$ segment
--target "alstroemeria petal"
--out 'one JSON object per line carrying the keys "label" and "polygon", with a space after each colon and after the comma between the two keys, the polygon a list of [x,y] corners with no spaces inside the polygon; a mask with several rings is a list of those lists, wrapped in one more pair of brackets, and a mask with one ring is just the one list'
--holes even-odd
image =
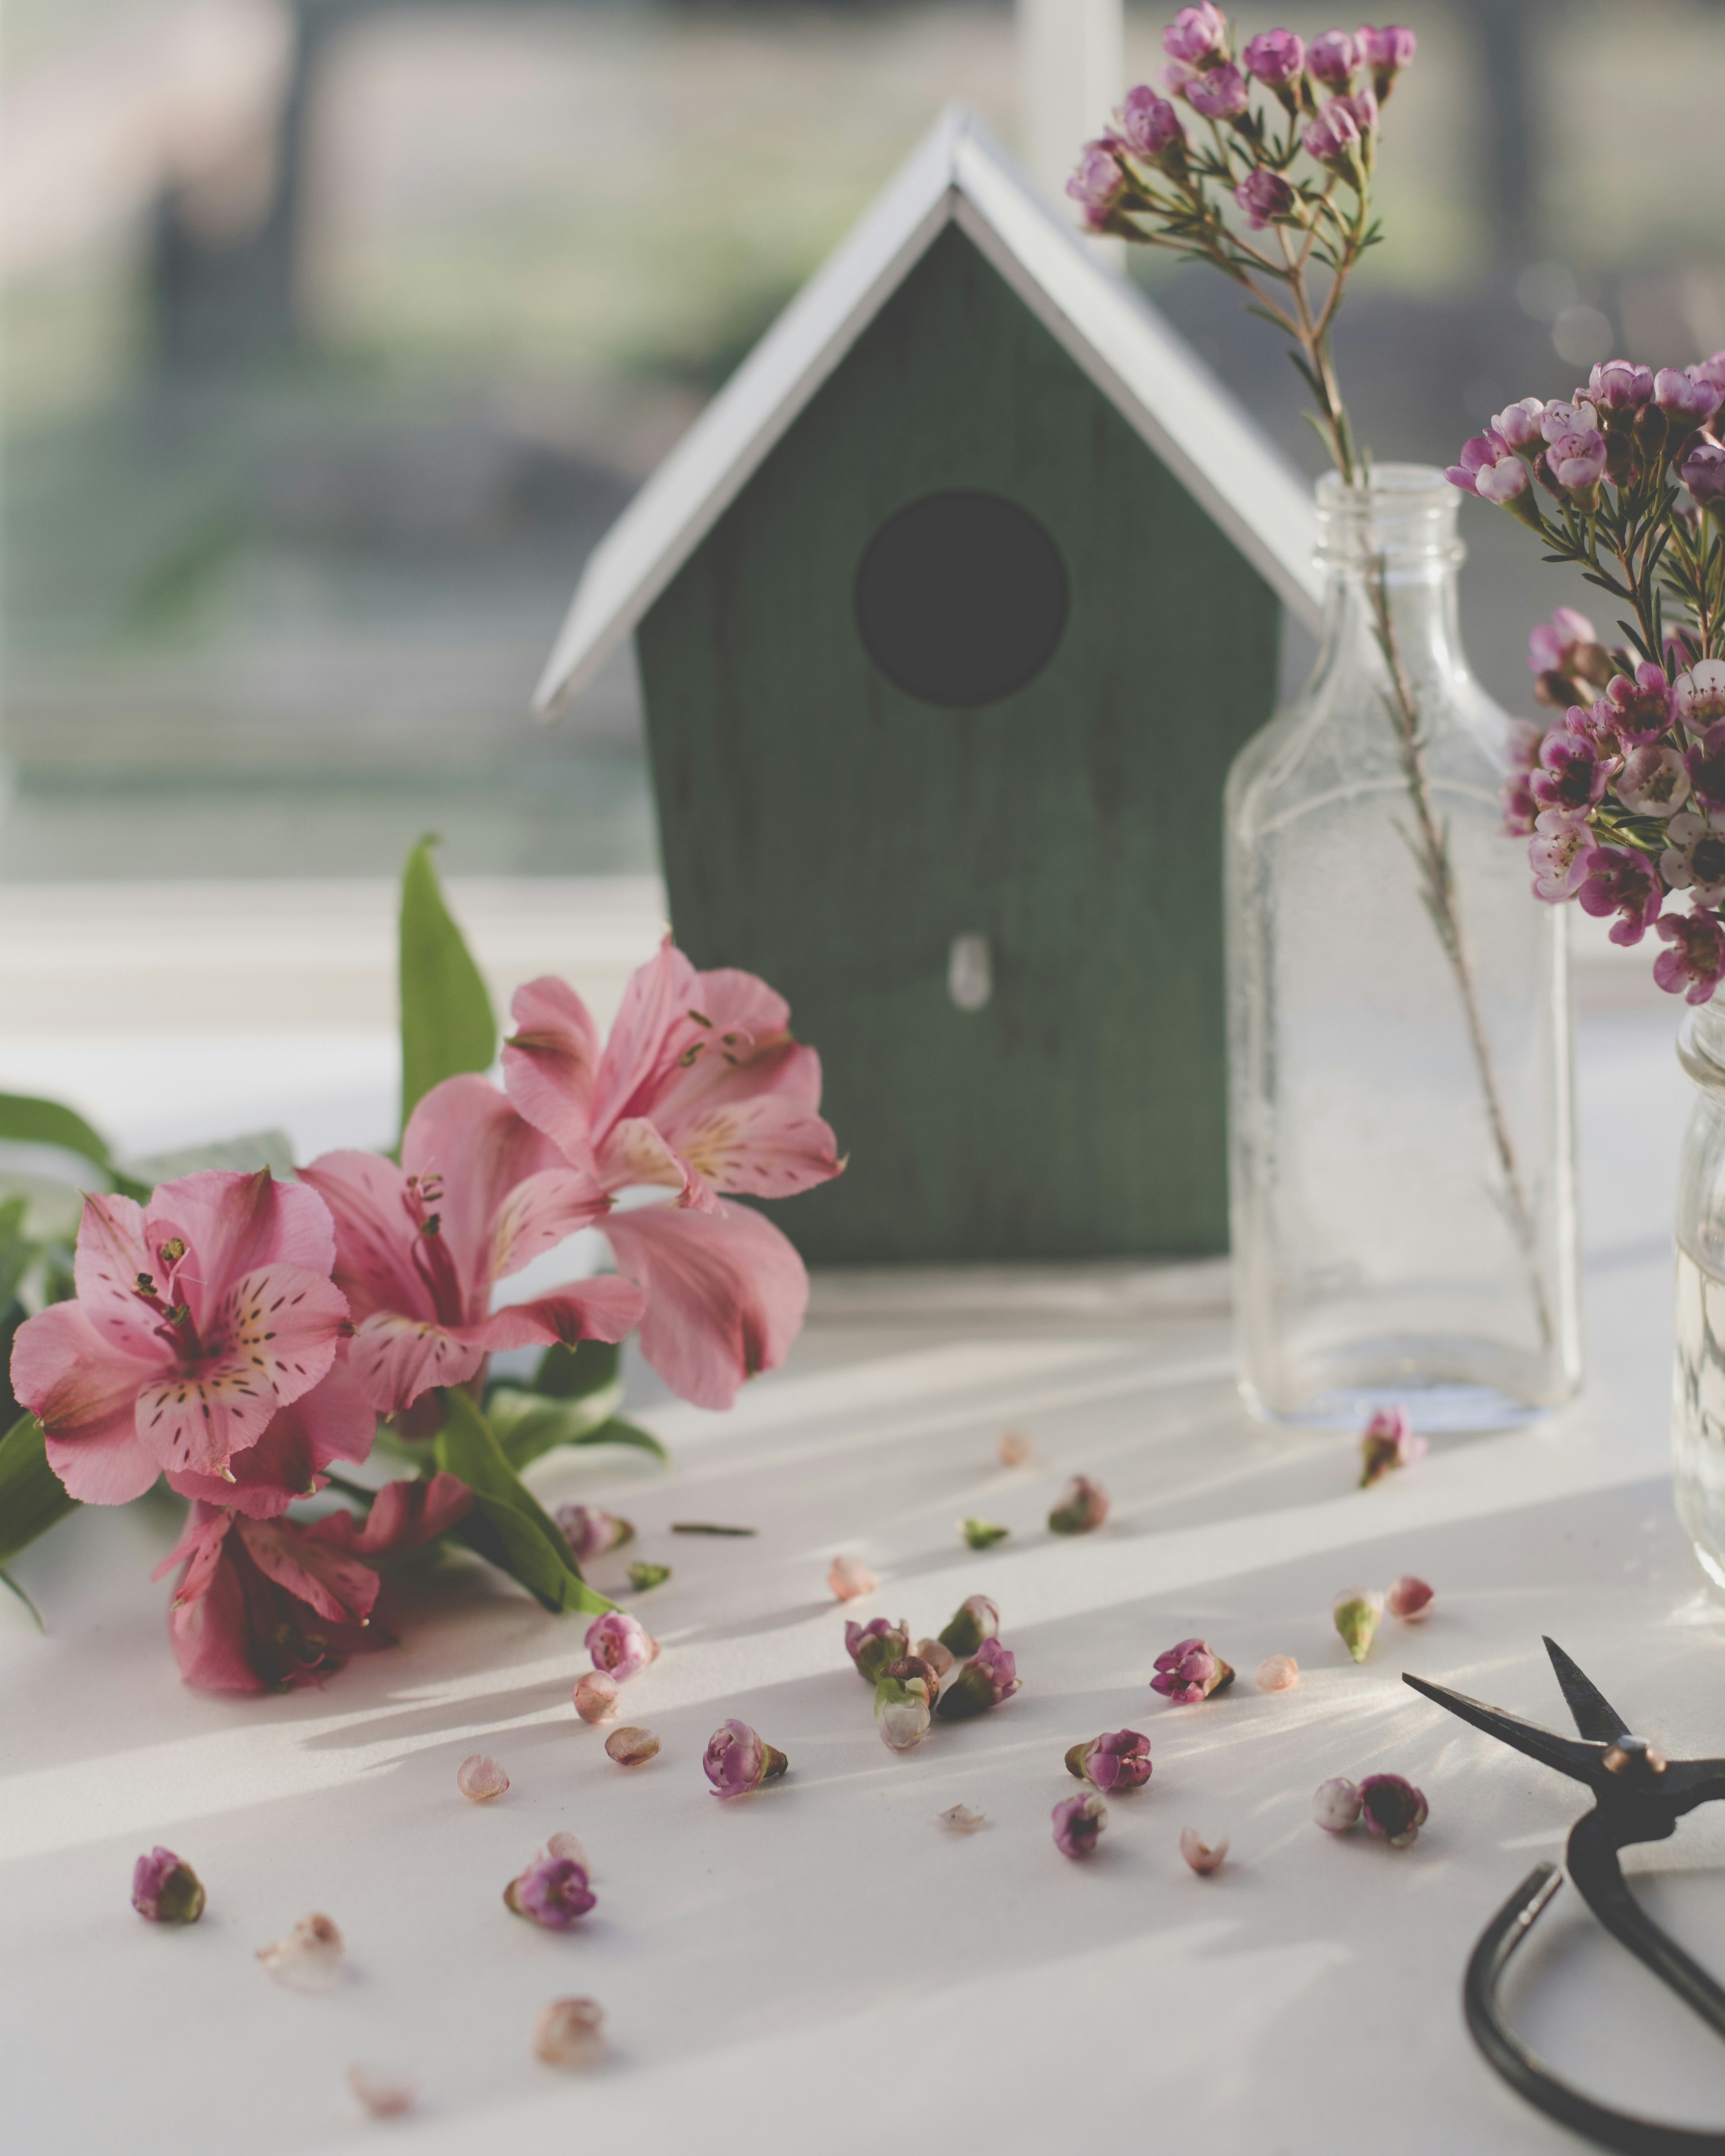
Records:
{"label": "alstroemeria petal", "polygon": [[531,981],[516,992],[511,1005],[516,1031],[504,1044],[501,1060],[506,1088],[518,1112],[550,1138],[567,1161],[590,1172],[594,1167],[591,1139],[593,1100],[600,1051],[597,1027],[582,999],[567,983],[549,975]]}
{"label": "alstroemeria petal", "polygon": [[16,1334],[11,1364],[13,1394],[44,1424],[48,1461],[70,1494],[85,1503],[126,1503],[151,1486],[159,1471],[157,1461],[136,1440],[136,1404],[138,1389],[159,1366],[125,1353],[94,1324],[82,1302],[54,1303],[26,1321]]}

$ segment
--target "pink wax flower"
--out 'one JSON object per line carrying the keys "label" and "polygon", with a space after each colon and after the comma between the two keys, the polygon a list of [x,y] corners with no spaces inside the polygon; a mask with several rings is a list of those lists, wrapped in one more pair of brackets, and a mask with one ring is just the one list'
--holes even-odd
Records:
{"label": "pink wax flower", "polygon": [[729,1797],[750,1793],[768,1780],[783,1775],[788,1768],[785,1755],[763,1743],[756,1731],[741,1720],[729,1719],[710,1738],[703,1758],[703,1768],[716,1795]]}
{"label": "pink wax flower", "polygon": [[1376,97],[1369,89],[1343,95],[1336,101],[1351,114],[1363,141],[1378,127],[1380,116]]}
{"label": "pink wax flower", "polygon": [[936,1711],[941,1720],[973,1718],[1002,1703],[1022,1687],[1015,1671],[1015,1657],[995,1639],[985,1639],[958,1674],[940,1695]]}
{"label": "pink wax flower", "polygon": [[1674,421],[1692,429],[1704,426],[1714,417],[1725,397],[1725,386],[1698,377],[1690,372],[1665,367],[1654,377],[1653,394],[1656,403]]}
{"label": "pink wax flower", "polygon": [[1394,1471],[1413,1464],[1424,1456],[1428,1448],[1426,1439],[1411,1430],[1405,1409],[1399,1405],[1377,1410],[1370,1418],[1361,1438],[1362,1471],[1358,1486],[1363,1489],[1379,1481]]}
{"label": "pink wax flower", "polygon": [[1673,696],[1681,723],[1692,732],[1703,732],[1725,719],[1725,660],[1697,660],[1676,677],[1673,685]]}
{"label": "pink wax flower", "polygon": [[378,1154],[354,1151],[327,1152],[300,1171],[301,1179],[326,1199],[336,1224],[336,1280],[349,1297],[357,1326],[351,1359],[377,1414],[399,1414],[431,1388],[463,1383],[478,1374],[490,1351],[593,1337],[616,1342],[629,1332],[642,1312],[641,1291],[628,1281],[590,1279],[492,1312],[495,1284],[604,1214],[610,1200],[588,1173],[572,1171],[548,1138],[531,1124],[482,1076],[463,1074],[434,1086],[414,1107],[403,1138],[400,1166]]}
{"label": "pink wax flower", "polygon": [[1345,31],[1327,30],[1312,41],[1307,51],[1307,65],[1314,80],[1336,91],[1349,90],[1361,61],[1360,48],[1354,37]]}
{"label": "pink wax flower", "polygon": [[1229,50],[1227,19],[1209,0],[1199,0],[1199,4],[1183,7],[1172,23],[1163,28],[1163,48],[1171,59],[1199,68],[1214,60],[1225,60]]}
{"label": "pink wax flower", "polygon": [[1689,774],[1682,757],[1668,747],[1648,745],[1630,751],[1615,781],[1615,790],[1625,806],[1635,813],[1669,818],[1681,806],[1690,792]]}
{"label": "pink wax flower", "polygon": [[1361,143],[1360,130],[1353,113],[1340,99],[1332,99],[1306,126],[1301,136],[1304,148],[1318,163],[1345,175],[1358,165]]}
{"label": "pink wax flower", "polygon": [[1599,485],[1605,474],[1608,449],[1604,434],[1589,427],[1561,433],[1549,441],[1543,462],[1554,485],[1574,499],[1579,506],[1588,508],[1597,506]]}
{"label": "pink wax flower", "polygon": [[1640,746],[1655,741],[1669,729],[1678,712],[1672,687],[1663,668],[1643,661],[1636,665],[1633,680],[1621,675],[1614,676],[1608,685],[1604,700],[1611,707],[1611,720],[1620,740],[1627,746]]}
{"label": "pink wax flower", "polygon": [[1149,1739],[1140,1732],[1125,1730],[1104,1734],[1070,1748],[1064,1757],[1068,1771],[1101,1792],[1136,1789],[1147,1781],[1152,1773]]}
{"label": "pink wax flower", "polygon": [[1151,1688],[1165,1696],[1173,1705],[1196,1704],[1233,1682],[1235,1671],[1209,1649],[1204,1640],[1195,1637],[1181,1641],[1154,1659],[1156,1673],[1149,1681]]}
{"label": "pink wax flower", "polygon": [[1159,164],[1173,151],[1177,158],[1184,148],[1184,133],[1175,106],[1148,85],[1138,85],[1128,91],[1116,116],[1120,136],[1132,153],[1147,163]]}
{"label": "pink wax flower", "polygon": [[205,1909],[205,1891],[193,1869],[172,1851],[157,1845],[149,1854],[140,1856],[135,1865],[131,1888],[132,1906],[138,1913],[153,1922],[186,1923],[197,1921]]}
{"label": "pink wax flower", "polygon": [[896,1625],[883,1617],[877,1617],[864,1625],[850,1620],[845,1625],[845,1646],[859,1673],[867,1681],[873,1684],[891,1662],[911,1651],[908,1630],[902,1620]]}
{"label": "pink wax flower", "polygon": [[1107,1824],[1107,1811],[1101,1796],[1093,1791],[1057,1802],[1051,1812],[1054,1842],[1060,1852],[1071,1858],[1087,1857],[1094,1852],[1098,1838]]}
{"label": "pink wax flower", "polygon": [[1069,1535],[1091,1532],[1105,1523],[1109,1512],[1109,1498],[1103,1486],[1091,1478],[1082,1475],[1072,1477],[1048,1517],[1048,1527],[1052,1532]]}
{"label": "pink wax flower", "polygon": [[475,1753],[464,1759],[457,1771],[457,1786],[463,1795],[474,1803],[488,1803],[506,1793],[511,1785],[510,1778],[500,1763],[488,1755]]}
{"label": "pink wax flower", "polygon": [[1604,798],[1609,777],[1594,743],[1579,732],[1553,732],[1542,743],[1538,767],[1530,774],[1530,789],[1542,808],[1557,810],[1570,817],[1579,818]]}
{"label": "pink wax flower", "polygon": [[1698,902],[1711,906],[1725,899],[1725,833],[1687,809],[1671,818],[1665,827],[1668,846],[1660,857],[1660,871],[1671,889],[1691,891]]}
{"label": "pink wax flower", "polygon": [[[1527,665],[1535,674],[1554,672],[1568,675],[1573,672],[1574,656],[1580,649],[1598,644],[1598,636],[1592,623],[1575,609],[1563,606],[1554,611],[1549,623],[1538,624],[1530,632]],[[1536,400],[1528,399],[1527,403],[1539,410]]]}
{"label": "pink wax flower", "polygon": [[171,1642],[185,1681],[203,1689],[250,1692],[290,1689],[340,1669],[352,1653],[393,1643],[378,1606],[380,1583],[371,1561],[416,1548],[444,1532],[472,1509],[472,1494],[455,1476],[439,1472],[428,1481],[404,1479],[383,1486],[362,1524],[344,1511],[313,1522],[251,1518],[237,1512],[194,1502],[180,1541],[152,1576],[182,1566],[168,1614]]}
{"label": "pink wax flower", "polygon": [[1704,442],[1692,449],[1679,466],[1677,475],[1698,506],[1707,508],[1725,498],[1725,449],[1716,444]]}
{"label": "pink wax flower", "polygon": [[504,1080],[515,1107],[607,1194],[651,1186],[666,1194],[668,1202],[618,1209],[598,1224],[622,1270],[646,1294],[639,1338],[645,1358],[675,1392],[699,1406],[728,1408],[744,1379],[779,1363],[802,1324],[808,1296],[808,1275],[790,1242],[755,1209],[723,1204],[725,1193],[778,1199],[817,1185],[841,1172],[832,1131],[819,1116],[820,1060],[790,1035],[787,1004],[755,976],[729,969],[699,973],[667,938],[657,956],[631,978],[602,1054],[593,1019],[572,988],[550,977],[527,984],[511,1000],[516,1033],[503,1047]]}
{"label": "pink wax flower", "polygon": [[363,1458],[370,1442],[339,1389],[314,1399],[349,1327],[347,1302],[330,1276],[336,1250],[329,1211],[315,1193],[269,1175],[206,1170],[161,1184],[145,1207],[120,1195],[86,1197],[74,1263],[76,1299],[51,1304],[18,1328],[10,1363],[13,1393],[44,1424],[48,1460],[69,1493],[84,1502],[118,1505],[141,1494],[165,1471],[172,1486],[193,1496],[235,1479],[245,1453],[259,1444],[278,1412],[300,1403],[305,1444],[294,1454],[306,1478],[276,1499],[253,1501],[278,1512],[309,1486],[313,1469],[336,1457]]}
{"label": "pink wax flower", "polygon": [[573,1503],[558,1508],[553,1516],[578,1563],[587,1563],[632,1541],[635,1532],[632,1523],[598,1507]]}
{"label": "pink wax flower", "polygon": [[1357,34],[1362,62],[1372,74],[1374,90],[1380,101],[1387,98],[1398,75],[1410,65],[1417,51],[1417,38],[1413,30],[1395,25],[1377,28],[1363,25]]}
{"label": "pink wax flower", "polygon": [[1541,423],[1542,437],[1548,445],[1568,433],[1598,431],[1599,422],[1598,409],[1580,391],[1574,401],[1556,399],[1548,400]]}
{"label": "pink wax flower", "polygon": [[1083,146],[1077,166],[1065,183],[1066,194],[1091,210],[1106,211],[1114,204],[1126,187],[1126,178],[1108,142],[1094,141]]}
{"label": "pink wax flower", "polygon": [[1650,368],[1620,358],[1595,364],[1592,368],[1587,398],[1604,417],[1606,424],[1625,423],[1655,397],[1655,379]]}
{"label": "pink wax flower", "polygon": [[1457,465],[1446,468],[1445,475],[1450,484],[1496,506],[1509,506],[1527,493],[1529,481],[1527,466],[1495,431],[1470,439],[1461,449]]}
{"label": "pink wax flower", "polygon": [[1702,1004],[1710,1000],[1725,969],[1725,936],[1715,915],[1698,910],[1687,916],[1665,915],[1655,923],[1656,932],[1673,947],[1656,957],[1652,971],[1657,985],[1670,993],[1684,993],[1691,1004]]}
{"label": "pink wax flower", "polygon": [[1203,117],[1214,121],[1232,120],[1245,111],[1250,100],[1246,79],[1232,63],[1225,63],[1194,75],[1185,85],[1183,95],[1188,103]]}
{"label": "pink wax flower", "polygon": [[1664,887],[1645,856],[1615,847],[1591,846],[1582,857],[1584,877],[1576,894],[1582,910],[1595,918],[1616,914],[1620,916],[1609,932],[1613,943],[1629,947],[1640,943],[1659,915],[1665,896]]}
{"label": "pink wax flower", "polygon": [[1694,363],[1686,370],[1692,378],[1719,388],[1725,393],[1725,352],[1719,352],[1700,362]]}
{"label": "pink wax flower", "polygon": [[588,1871],[572,1858],[541,1852],[522,1873],[511,1881],[503,1892],[504,1902],[514,1912],[549,1929],[567,1929],[596,1906],[597,1897],[591,1891]]}
{"label": "pink wax flower", "polygon": [[617,1683],[624,1682],[657,1659],[660,1648],[634,1616],[620,1610],[610,1610],[598,1617],[587,1630],[583,1643],[593,1657],[595,1670],[608,1676]]}
{"label": "pink wax flower", "polygon": [[1548,808],[1538,814],[1528,850],[1534,895],[1548,903],[1559,903],[1574,896],[1586,872],[1584,857],[1594,841],[1588,824],[1562,810]]}
{"label": "pink wax flower", "polygon": [[1531,789],[1531,773],[1538,767],[1544,730],[1533,721],[1512,721],[1507,742],[1508,767],[1501,797],[1503,830],[1507,836],[1531,836],[1539,809]]}
{"label": "pink wax flower", "polygon": [[1233,193],[1251,229],[1261,231],[1277,220],[1289,217],[1296,209],[1296,198],[1291,185],[1278,174],[1261,167],[1255,169],[1235,186]]}
{"label": "pink wax flower", "polygon": [[938,1635],[939,1642],[960,1660],[973,1656],[985,1641],[998,1637],[1000,1614],[991,1599],[980,1594],[968,1597]]}
{"label": "pink wax flower", "polygon": [[1246,69],[1259,80],[1273,88],[1296,81],[1306,65],[1306,46],[1299,34],[1283,28],[1274,28],[1255,35],[1246,45],[1242,56]]}
{"label": "pink wax flower", "polygon": [[1388,1614],[1403,1622],[1421,1621],[1428,1615],[1434,1598],[1434,1591],[1428,1584],[1414,1575],[1401,1575],[1395,1579],[1386,1594],[1385,1604]]}
{"label": "pink wax flower", "polygon": [[1401,1775],[1382,1774],[1365,1777],[1358,1785],[1361,1815],[1369,1832],[1399,1850],[1411,1845],[1428,1816],[1428,1808],[1423,1794]]}

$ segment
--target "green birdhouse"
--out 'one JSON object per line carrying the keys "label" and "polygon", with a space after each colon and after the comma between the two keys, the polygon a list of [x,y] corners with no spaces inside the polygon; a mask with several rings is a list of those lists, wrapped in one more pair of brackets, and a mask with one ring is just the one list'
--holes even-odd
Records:
{"label": "green birdhouse", "polygon": [[536,700],[547,711],[578,692],[626,637],[635,636],[672,921],[693,962],[757,972],[789,998],[796,1032],[823,1056],[825,1103],[850,1171],[774,1215],[812,1263],[850,1265],[1216,1254],[1226,1248],[1220,796],[1230,760],[1275,705],[1281,608],[1317,619],[1310,493],[1151,308],[1064,226],[966,112],[950,111],[651,480],[588,562]]}

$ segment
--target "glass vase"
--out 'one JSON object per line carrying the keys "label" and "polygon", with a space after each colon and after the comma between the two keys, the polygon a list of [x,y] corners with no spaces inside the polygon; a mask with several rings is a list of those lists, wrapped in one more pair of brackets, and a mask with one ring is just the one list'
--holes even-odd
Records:
{"label": "glass vase", "polygon": [[1338,1428],[1399,1402],[1422,1430],[1502,1427],[1556,1405],[1576,1391],[1580,1373],[1570,1039],[1564,912],[1532,896],[1525,846],[1503,834],[1499,803],[1512,724],[1471,677],[1456,634],[1457,493],[1434,468],[1386,465],[1356,489],[1328,476],[1317,486],[1319,558],[1327,574],[1327,609],[1319,654],[1306,689],[1240,752],[1225,801],[1230,1091],[1230,1205],[1242,1391],[1253,1410],[1269,1419]]}
{"label": "glass vase", "polygon": [[1678,1513],[1704,1568],[1716,1583],[1725,1587],[1725,1011],[1709,1004],[1687,1014],[1679,1035],[1678,1057],[1697,1088],[1679,1174],[1676,1224],[1676,1281],[1672,1423],[1675,1492]]}

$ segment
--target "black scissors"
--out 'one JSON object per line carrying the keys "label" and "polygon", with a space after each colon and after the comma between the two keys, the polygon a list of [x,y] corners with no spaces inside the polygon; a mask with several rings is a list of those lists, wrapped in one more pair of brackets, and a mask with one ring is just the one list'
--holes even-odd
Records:
{"label": "black scissors", "polygon": [[[1680,1817],[1707,1801],[1725,1798],[1725,1759],[1672,1761],[1629,1729],[1626,1722],[1563,1650],[1548,1637],[1543,1642],[1580,1736],[1572,1739],[1405,1672],[1404,1682],[1465,1721],[1592,1789],[1595,1804],[1574,1825],[1566,1847],[1567,1871],[1598,1920],[1719,2035],[1725,2038],[1725,1989],[1666,1935],[1630,1894],[1618,1855],[1625,1846],[1670,1838]],[[1509,1960],[1563,1883],[1563,1870],[1545,1862],[1535,1866],[1492,1919],[1474,1948],[1464,1984],[1464,2008],[1469,2030],[1494,2069],[1528,2101],[1558,2121],[1599,2144],[1630,2156],[1725,2156],[1725,2133],[1665,2125],[1600,2106],[1560,2080],[1517,2038],[1499,2005],[1497,1990]]]}

